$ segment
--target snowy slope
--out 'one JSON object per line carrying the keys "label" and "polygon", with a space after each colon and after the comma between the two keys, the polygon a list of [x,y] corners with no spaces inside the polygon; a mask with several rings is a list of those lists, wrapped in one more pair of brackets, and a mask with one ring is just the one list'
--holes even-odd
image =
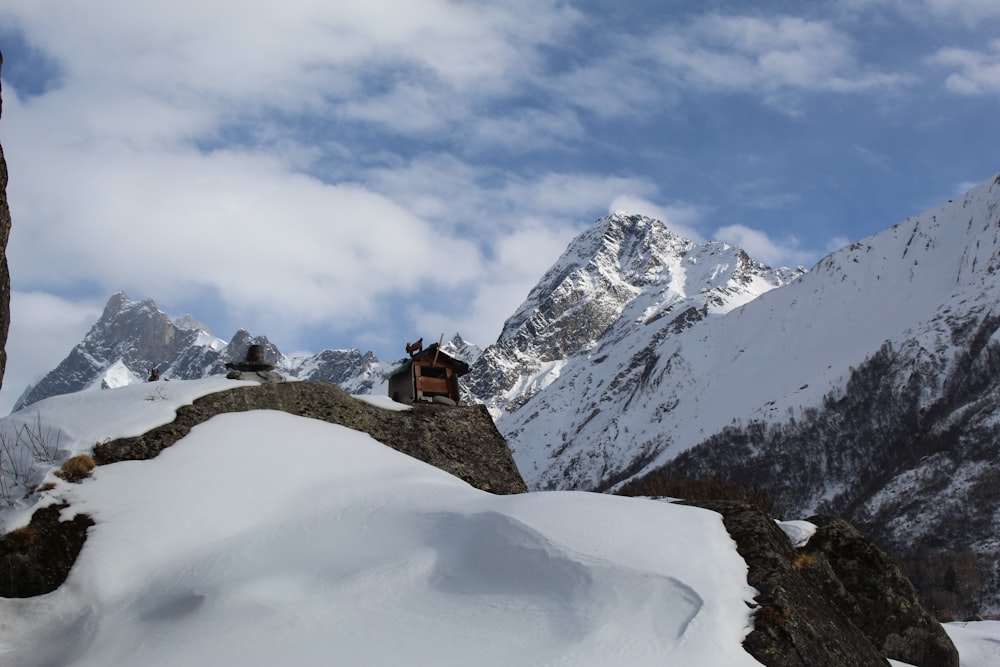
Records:
{"label": "snowy slope", "polygon": [[[96,522],[67,583],[51,594],[29,599],[0,599],[0,660],[6,665],[242,665],[309,664],[428,665],[757,665],[739,646],[751,623],[746,568],[717,514],[695,508],[579,492],[493,496],[345,428],[277,412],[259,411],[214,417],[153,460],[98,467],[93,479],[71,486],[50,475],[56,486],[41,502],[70,501],[72,512],[88,511]],[[98,433],[121,434],[163,422],[165,413],[202,392],[218,389],[218,380],[171,384],[156,400],[147,400],[138,386],[53,398],[36,405],[41,424],[65,435],[65,451],[86,450]],[[27,520],[24,511],[4,514],[9,529]]]}
{"label": "snowy slope", "polygon": [[992,180],[972,190],[966,196],[829,255],[810,272],[776,289],[766,291],[738,307],[678,328],[670,318],[648,316],[664,308],[653,300],[639,301],[591,345],[560,365],[558,374],[544,390],[500,417],[497,425],[508,438],[523,476],[533,488],[602,488],[667,461],[730,424],[755,420],[781,420],[821,403],[825,395],[844,386],[851,370],[887,342],[917,341],[941,367],[949,362],[954,318],[991,312],[1000,301],[995,273],[1000,268],[998,215],[1000,184]]}

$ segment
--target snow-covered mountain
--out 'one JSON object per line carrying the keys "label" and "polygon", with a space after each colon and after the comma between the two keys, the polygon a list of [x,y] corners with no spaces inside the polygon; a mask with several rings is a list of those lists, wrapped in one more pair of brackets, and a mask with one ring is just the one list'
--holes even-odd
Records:
{"label": "snow-covered mountain", "polygon": [[[150,299],[136,302],[120,291],[110,298],[101,316],[85,337],[60,364],[37,383],[24,391],[15,404],[14,412],[47,397],[90,389],[111,388],[146,381],[152,369],[157,369],[163,378],[188,380],[226,373],[226,362],[243,360],[248,349],[253,344],[263,345],[266,359],[281,373],[294,379],[332,382],[355,394],[371,394],[384,386],[384,376],[393,365],[381,362],[370,352],[364,353],[356,349],[327,350],[309,355],[286,356],[264,336],[253,336],[244,329],[239,330],[228,343],[214,335],[189,314],[173,320]],[[464,345],[460,336],[455,339]]]}
{"label": "snow-covered mountain", "polygon": [[[625,225],[626,218],[608,218],[577,239],[509,321],[499,342],[486,350],[474,371],[476,393],[490,404],[529,487],[607,489],[660,469],[665,474],[718,476],[771,488],[793,513],[820,511],[842,515],[868,528],[905,560],[936,544],[935,532],[958,523],[968,529],[960,542],[967,551],[968,573],[982,583],[981,608],[1000,609],[995,561],[1000,531],[1000,465],[996,457],[1000,428],[1000,181],[997,177],[957,199],[829,255],[808,272],[771,272],[746,260],[726,265],[717,258],[729,250],[720,246],[691,246],[665,234],[650,234],[653,223]],[[923,526],[903,536],[902,528]]]}
{"label": "snow-covered mountain", "polygon": [[[652,341],[689,328],[698,321],[720,315],[798,277],[804,270],[772,269],[752,260],[743,250],[720,242],[697,244],[673,234],[662,222],[642,216],[619,213],[603,218],[574,240],[506,323],[497,342],[486,349],[465,381],[471,392],[498,417],[516,412],[520,406],[571,370],[572,360],[600,357],[596,347],[615,348],[620,356],[634,344],[629,332],[638,328],[654,333]],[[599,370],[616,375],[619,371],[613,362]],[[566,395],[570,403],[577,397]],[[517,426],[507,430],[516,434]]]}
{"label": "snow-covered mountain", "polygon": [[809,407],[820,407],[828,393],[845,389],[852,371],[888,343],[917,350],[922,370],[944,380],[950,360],[960,351],[958,336],[999,308],[1000,285],[993,274],[1000,269],[997,215],[1000,183],[992,181],[972,190],[967,196],[827,256],[811,271],[771,270],[751,261],[742,251],[720,244],[696,245],[672,235],[660,223],[639,217],[611,216],[577,238],[507,323],[499,341],[485,351],[472,373],[474,394],[490,405],[522,464],[522,473],[536,488],[605,488],[664,463],[737,421],[781,422]]}

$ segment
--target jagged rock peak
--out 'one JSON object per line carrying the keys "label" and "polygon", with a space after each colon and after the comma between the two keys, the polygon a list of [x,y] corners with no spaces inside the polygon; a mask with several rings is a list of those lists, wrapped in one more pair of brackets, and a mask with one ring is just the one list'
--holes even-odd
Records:
{"label": "jagged rock peak", "polygon": [[649,217],[618,212],[600,219],[573,240],[562,255],[531,291],[523,304],[505,323],[500,339],[509,338],[528,321],[546,299],[558,292],[564,293],[552,306],[561,311],[571,307],[588,288],[602,289],[618,296],[618,301],[625,300],[634,295],[635,287],[655,282],[661,275],[668,262],[667,257],[681,258],[694,244],[670,231],[664,223]]}
{"label": "jagged rock peak", "polygon": [[598,348],[618,345],[638,328],[644,330],[633,354],[650,356],[644,349],[706,317],[724,313],[802,275],[803,269],[773,269],[751,259],[743,250],[721,242],[697,243],[673,233],[664,223],[646,216],[618,213],[603,217],[577,237],[506,322],[498,342],[486,349],[465,381],[471,393],[488,405],[495,418],[514,410],[561,375],[570,359],[595,352]]}
{"label": "jagged rock peak", "polygon": [[481,355],[483,351],[480,347],[465,340],[460,333],[456,333],[451,339],[442,346],[442,351],[454,358],[465,362],[471,366]]}
{"label": "jagged rock peak", "polygon": [[113,317],[115,313],[119,312],[127,304],[134,303],[127,295],[124,291],[118,291],[111,296],[108,300],[102,315],[102,319]]}
{"label": "jagged rock peak", "polygon": [[[122,290],[110,296],[101,316],[84,338],[59,365],[36,384],[27,388],[15,404],[14,411],[51,396],[90,389],[112,388],[148,381],[154,368],[162,379],[190,380],[227,373],[226,363],[244,361],[251,345],[263,346],[265,363],[273,364],[278,374],[296,379],[331,382],[352,393],[361,394],[384,391],[385,376],[390,366],[378,360],[372,352],[363,353],[358,350],[326,350],[314,355],[297,355],[293,358],[286,357],[266,336],[255,336],[245,329],[239,329],[228,342],[215,336],[189,314],[174,321],[156,306],[153,300],[134,301]],[[478,349],[463,342],[469,355],[478,354]]]}
{"label": "jagged rock peak", "polygon": [[35,385],[27,389],[13,406],[15,411],[49,396],[94,388],[114,387],[145,381],[153,368],[166,377],[185,379],[204,376],[223,346],[202,330],[179,327],[149,299],[138,302],[129,298],[125,292],[119,291],[110,297],[101,316],[82,340],[60,364]]}
{"label": "jagged rock peak", "polygon": [[246,329],[240,328],[234,335],[225,350],[225,355],[230,357],[230,361],[238,361],[244,359],[251,345],[260,345],[264,352],[264,359],[269,363],[276,364],[284,361],[284,356],[277,347],[265,336],[254,336]]}
{"label": "jagged rock peak", "polygon": [[211,333],[208,327],[198,320],[191,314],[185,314],[175,319],[174,323],[178,328],[186,330],[195,330],[207,333]]}

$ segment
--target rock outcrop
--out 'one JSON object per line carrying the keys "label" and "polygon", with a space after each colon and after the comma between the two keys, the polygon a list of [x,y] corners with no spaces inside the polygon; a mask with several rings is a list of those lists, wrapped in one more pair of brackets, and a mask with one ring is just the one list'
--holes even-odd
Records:
{"label": "rock outcrop", "polygon": [[413,406],[411,410],[397,411],[383,409],[352,397],[335,385],[321,382],[287,382],[248,387],[243,386],[205,396],[178,410],[176,420],[138,437],[115,440],[95,447],[94,458],[100,466],[123,460],[138,460],[151,458],[186,435],[192,427],[218,414],[261,409],[281,410],[293,414],[339,424],[368,433],[377,440],[406,454],[442,469],[483,490],[498,494],[520,493],[527,490],[504,440],[483,406],[456,407],[432,404]]}
{"label": "rock outcrop", "polygon": [[913,587],[887,555],[843,520],[826,517],[810,518],[819,528],[805,546],[797,549],[769,516],[745,503],[730,501],[697,501],[696,505],[719,512],[748,566],[748,582],[759,591],[754,630],[743,643],[746,650],[767,667],[885,667],[887,658],[921,667],[959,667],[958,652],[938,622],[921,605]]}
{"label": "rock outcrop", "polygon": [[5,534],[0,541],[0,597],[27,597],[43,594],[58,588],[67,577],[85,541],[88,528],[95,523],[86,514],[77,514],[72,520],[60,521],[60,514],[67,504],[49,506],[36,511],[28,525]]}
{"label": "rock outcrop", "polygon": [[[0,387],[2,382],[7,360],[6,345],[10,321],[10,278],[6,250],[11,229],[12,221],[6,194],[6,188],[8,181],[8,175],[7,168],[3,153],[2,146],[0,146]],[[3,62],[2,52],[0,53],[0,70]],[[2,99],[0,99],[0,117],[2,117]]]}

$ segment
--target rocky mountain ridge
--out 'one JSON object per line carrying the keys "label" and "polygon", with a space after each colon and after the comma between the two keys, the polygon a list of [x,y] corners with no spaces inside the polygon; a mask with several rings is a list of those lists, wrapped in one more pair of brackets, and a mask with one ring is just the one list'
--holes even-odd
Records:
{"label": "rocky mountain ridge", "polygon": [[627,328],[659,321],[658,329],[667,332],[684,330],[700,320],[722,314],[804,274],[804,269],[772,269],[751,259],[742,249],[718,242],[698,244],[672,233],[664,223],[644,216],[618,213],[602,218],[572,242],[560,258],[532,290],[525,301],[506,322],[498,341],[486,349],[465,381],[472,395],[488,406],[495,418],[513,412],[557,379],[572,356],[590,353],[598,344],[621,345]]}
{"label": "rocky mountain ridge", "polygon": [[[226,373],[226,362],[243,360],[251,345],[263,345],[265,358],[282,374],[292,379],[330,382],[353,394],[369,394],[385,392],[385,378],[399,363],[381,361],[370,351],[364,353],[357,349],[327,349],[315,354],[287,356],[264,335],[255,336],[244,329],[239,329],[228,342],[215,336],[190,314],[173,319],[157,307],[153,300],[133,301],[122,291],[110,297],[101,316],[85,337],[59,365],[34,385],[26,388],[13,406],[16,411],[50,396],[90,389],[110,388],[146,381],[154,367],[163,378],[194,379]],[[472,364],[483,351],[456,334],[441,347],[444,352]]]}
{"label": "rocky mountain ridge", "polygon": [[[146,381],[153,368],[165,379],[194,379],[226,373],[226,362],[243,360],[250,345],[262,345],[266,359],[283,375],[291,379],[332,382],[353,395],[385,392],[385,377],[399,362],[381,362],[371,351],[362,353],[359,349],[328,349],[312,355],[285,356],[265,335],[255,336],[242,328],[228,342],[216,337],[189,314],[172,320],[153,300],[133,301],[122,291],[110,297],[101,316],[81,342],[73,348],[65,359],[36,384],[27,388],[13,405],[16,411],[50,396],[91,389],[111,388]],[[482,351],[457,334],[441,348],[447,353],[472,364]]]}

